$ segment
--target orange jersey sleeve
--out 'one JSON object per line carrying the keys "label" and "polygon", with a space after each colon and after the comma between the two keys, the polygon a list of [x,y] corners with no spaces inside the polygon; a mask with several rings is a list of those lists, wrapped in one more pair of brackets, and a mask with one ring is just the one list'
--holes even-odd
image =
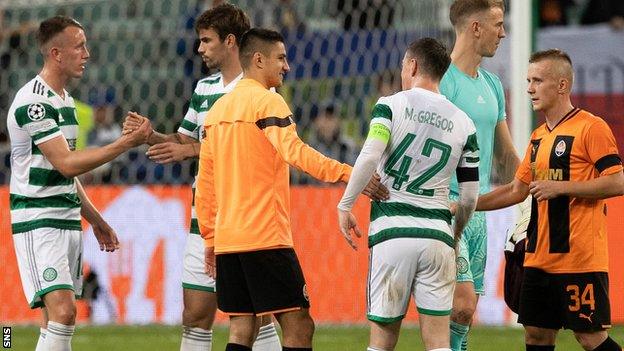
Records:
{"label": "orange jersey sleeve", "polygon": [[601,119],[599,119],[590,126],[585,137],[585,143],[588,156],[601,176],[613,174],[622,171],[622,165],[614,135],[605,121]]}
{"label": "orange jersey sleeve", "polygon": [[196,189],[195,194],[195,205],[199,228],[202,238],[204,238],[206,247],[214,247],[214,233],[217,209],[217,205],[214,184],[214,180],[213,161],[210,146],[206,143],[202,143],[200,151],[200,155]]}
{"label": "orange jersey sleeve", "polygon": [[528,145],[523,159],[518,168],[514,177],[526,184],[529,184],[532,180],[532,163],[531,159],[533,150],[533,143],[531,142],[535,133],[531,134],[531,140]]}
{"label": "orange jersey sleeve", "polygon": [[352,168],[348,165],[338,162],[323,155],[302,141],[297,134],[291,112],[283,98],[277,93],[267,95],[267,99],[263,101],[265,109],[263,115],[256,121],[256,125],[261,129],[269,141],[283,160],[292,166],[309,174],[319,180],[327,182],[336,182],[340,181],[347,182],[350,176]]}

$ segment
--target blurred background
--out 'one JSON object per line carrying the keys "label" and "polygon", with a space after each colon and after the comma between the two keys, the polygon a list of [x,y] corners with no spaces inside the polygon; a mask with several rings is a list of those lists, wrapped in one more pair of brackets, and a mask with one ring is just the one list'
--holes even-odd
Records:
{"label": "blurred background", "polygon": [[[6,264],[0,291],[0,321],[14,323],[35,323],[38,314],[28,309],[22,293],[11,243],[8,209],[8,184],[10,176],[10,149],[5,116],[16,91],[38,73],[42,63],[34,38],[39,21],[60,13],[74,17],[85,26],[91,58],[83,78],[67,89],[76,100],[80,129],[79,148],[105,145],[121,134],[120,124],[129,109],[150,117],[158,132],[175,133],[186,111],[195,83],[208,73],[196,53],[197,43],[193,25],[198,14],[221,1],[173,0],[4,0],[0,1],[0,223],[0,260]],[[368,128],[369,113],[377,98],[400,90],[400,62],[407,43],[422,36],[437,37],[452,49],[454,34],[447,16],[451,0],[234,0],[252,17],[252,25],[274,28],[285,35],[291,70],[280,92],[291,106],[300,136],[326,155],[353,165]],[[122,250],[109,256],[100,252],[85,222],[85,259],[92,273],[90,291],[81,308],[81,321],[97,323],[180,323],[181,306],[181,255],[189,222],[191,187],[197,162],[190,161],[163,166],[151,162],[144,155],[146,148],[138,148],[81,177],[93,199],[122,239]],[[568,51],[574,63],[576,75],[573,98],[576,105],[603,117],[611,125],[621,149],[624,137],[624,0],[515,0],[526,2],[530,8],[531,24],[514,25],[509,13],[506,25],[508,35],[494,58],[484,60],[484,67],[499,75],[508,93],[525,90],[525,84],[512,84],[512,36],[530,32],[534,49],[557,47]],[[348,250],[337,230],[334,210],[344,188],[324,186],[293,170],[292,220],[296,246],[309,281],[315,319],[323,323],[364,323],[364,291],[367,262],[366,249],[355,253]],[[514,210],[505,210],[488,215],[490,228],[487,295],[479,305],[477,324],[510,324],[515,319],[502,300],[501,270],[504,233],[513,222]],[[613,321],[624,323],[624,260],[616,253],[624,251],[621,240],[611,240]],[[612,235],[617,234],[624,209],[620,200],[610,202],[610,225]],[[511,128],[519,118],[528,119],[531,128],[541,121],[529,112],[516,117],[508,110]],[[368,203],[361,199],[356,210],[361,221],[367,218]],[[416,321],[413,311],[407,320]]]}

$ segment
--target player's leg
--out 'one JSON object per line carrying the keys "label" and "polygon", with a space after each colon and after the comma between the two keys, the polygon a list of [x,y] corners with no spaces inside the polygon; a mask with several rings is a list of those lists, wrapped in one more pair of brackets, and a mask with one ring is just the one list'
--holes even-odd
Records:
{"label": "player's leg", "polygon": [[370,336],[369,345],[367,351],[389,351],[394,350],[399,337],[402,320],[388,323],[384,323],[372,321],[369,322],[370,330]]}
{"label": "player's leg", "polygon": [[527,351],[533,351],[544,350],[542,351],[554,350],[555,342],[558,330],[563,327],[564,322],[561,314],[563,301],[567,300],[567,296],[563,295],[556,286],[556,281],[553,276],[541,270],[533,268],[526,267],[523,274],[523,282],[520,295],[520,301],[518,315],[518,322],[524,325],[525,331],[525,342]]}
{"label": "player's leg", "polygon": [[456,275],[455,249],[443,241],[430,239],[418,239],[418,246],[419,250],[416,273],[412,290],[419,314],[422,340],[426,350],[450,350],[450,330],[449,325],[451,312],[453,305],[454,290]]}
{"label": "player's leg", "polygon": [[558,282],[557,286],[561,295],[565,297],[562,308],[564,316],[564,328],[573,330],[576,338],[580,345],[586,350],[609,351],[619,351],[623,348],[608,336],[607,330],[611,326],[608,276],[607,272],[591,272],[583,273],[559,274],[555,275]]}
{"label": "player's leg", "polygon": [[484,277],[487,254],[487,228],[484,213],[480,212],[474,214],[464,231],[458,246],[457,265],[457,284],[455,290],[450,326],[451,334],[451,347],[454,351],[467,350],[467,335],[474,316],[479,298],[484,292]]}
{"label": "player's leg", "polygon": [[[82,275],[80,258],[82,251],[82,232],[49,228],[39,228],[28,232],[18,233],[13,236],[24,293],[32,308],[47,306],[43,319],[42,330],[45,334],[45,349],[69,349],[76,317],[75,294],[79,296],[82,292]],[[46,314],[50,318],[48,323]]]}
{"label": "player's leg", "polygon": [[180,351],[210,351],[212,348],[212,327],[215,316],[217,304],[215,290],[215,281],[205,273],[204,254],[204,241],[200,235],[189,233],[187,237],[184,256],[184,266],[182,282],[183,290],[183,300],[184,306],[182,318],[183,330]]}
{"label": "player's leg", "polygon": [[281,351],[282,349],[281,343],[273,322],[271,315],[265,315],[260,318],[260,327],[256,338],[252,347],[253,351]]}
{"label": "player's leg", "polygon": [[312,342],[315,326],[312,317],[310,316],[308,308],[301,308],[297,310],[293,310],[281,313],[276,313],[275,316],[282,329],[283,341],[283,350],[289,350],[293,349],[302,350],[312,349]]}
{"label": "player's leg", "polygon": [[45,307],[41,307],[42,316],[40,322],[40,333],[36,347],[35,351],[45,351],[45,340],[47,333],[47,329],[48,319],[47,312]]}
{"label": "player's leg", "polygon": [[293,249],[270,249],[240,254],[240,262],[245,274],[244,278],[249,288],[249,293],[256,315],[261,316],[274,314],[281,327],[283,339],[283,351],[292,348],[300,348],[307,349],[312,347],[312,336],[314,332],[314,323],[309,313],[309,299],[307,293],[305,281],[298,259]]}
{"label": "player's leg", "polygon": [[252,297],[246,275],[241,263],[241,256],[249,253],[232,253],[230,254],[220,254],[216,255],[216,259],[217,275],[216,279],[217,301],[218,308],[230,316],[230,327],[228,343],[226,347],[226,351],[246,351],[250,350],[258,329],[258,319],[254,314],[256,313],[252,302]]}

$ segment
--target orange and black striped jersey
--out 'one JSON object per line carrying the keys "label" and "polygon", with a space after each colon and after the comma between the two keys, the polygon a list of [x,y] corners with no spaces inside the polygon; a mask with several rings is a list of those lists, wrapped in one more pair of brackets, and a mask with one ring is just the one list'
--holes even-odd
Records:
{"label": "orange and black striped jersey", "polygon": [[[606,203],[602,200],[561,196],[556,198],[537,202],[534,198],[531,219],[527,234],[525,266],[537,268],[552,273],[608,272],[608,253],[606,227]],[[622,171],[622,165],[613,133],[605,121],[581,109],[576,108],[569,113],[551,130],[544,124],[534,130],[523,161],[517,170],[516,178],[527,184],[534,180],[577,181],[587,181],[602,176],[614,174]]]}
{"label": "orange and black striped jersey", "polygon": [[329,182],[347,181],[351,172],[351,167],[324,156],[306,144],[298,137],[291,112],[283,98],[277,93],[269,91],[258,82],[251,79],[242,79],[231,92],[220,98],[212,107],[205,118],[204,135],[201,146],[195,203],[200,230],[208,246],[214,246],[217,254],[252,251],[293,246],[290,221],[289,164],[308,173],[317,179]]}

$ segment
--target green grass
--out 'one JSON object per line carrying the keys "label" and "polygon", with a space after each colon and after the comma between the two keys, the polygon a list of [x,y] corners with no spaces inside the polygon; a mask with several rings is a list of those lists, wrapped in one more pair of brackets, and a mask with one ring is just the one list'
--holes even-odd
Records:
{"label": "green grass", "polygon": [[[149,326],[78,326],[72,345],[74,350],[104,351],[131,350],[179,350],[181,327],[175,327],[151,325]],[[368,343],[368,329],[362,326],[346,327],[318,326],[314,338],[314,351],[361,351],[365,350]],[[505,327],[477,327],[471,330],[469,341],[470,349],[474,351],[520,351],[524,350],[523,330],[519,328]],[[19,326],[12,329],[12,350],[34,350],[39,330],[35,327],[25,327]],[[423,350],[418,328],[413,327],[403,328],[396,351]],[[575,341],[571,331],[563,331],[558,335],[557,350],[583,350]],[[215,329],[213,351],[219,351],[224,350],[227,336],[227,329],[220,327]],[[612,338],[620,343],[624,343],[624,326],[619,326],[610,331]]]}

